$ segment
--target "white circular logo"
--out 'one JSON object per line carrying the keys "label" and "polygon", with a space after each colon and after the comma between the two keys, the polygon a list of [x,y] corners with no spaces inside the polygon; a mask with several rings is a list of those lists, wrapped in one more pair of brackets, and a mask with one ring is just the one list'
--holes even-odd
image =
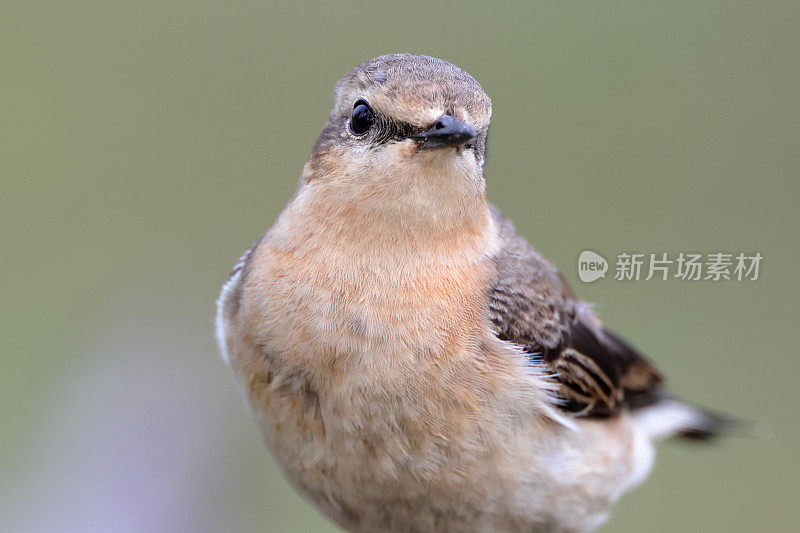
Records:
{"label": "white circular logo", "polygon": [[608,263],[604,257],[590,250],[586,250],[580,253],[578,260],[578,275],[581,281],[588,283],[604,277],[608,269]]}

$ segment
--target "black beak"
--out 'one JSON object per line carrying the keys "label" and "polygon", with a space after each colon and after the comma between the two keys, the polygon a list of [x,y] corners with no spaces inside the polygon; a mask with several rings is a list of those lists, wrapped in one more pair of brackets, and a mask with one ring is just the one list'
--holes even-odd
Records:
{"label": "black beak", "polygon": [[474,138],[476,135],[475,129],[470,125],[459,120],[449,115],[442,115],[437,121],[433,127],[426,131],[408,136],[421,142],[420,149],[425,150],[453,146],[459,146]]}

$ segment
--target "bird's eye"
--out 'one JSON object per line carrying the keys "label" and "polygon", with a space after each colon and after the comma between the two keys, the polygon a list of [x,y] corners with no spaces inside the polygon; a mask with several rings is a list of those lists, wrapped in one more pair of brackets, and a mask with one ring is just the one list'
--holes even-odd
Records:
{"label": "bird's eye", "polygon": [[356,135],[364,135],[374,123],[375,119],[373,111],[365,101],[360,100],[355,103],[349,125],[350,131]]}

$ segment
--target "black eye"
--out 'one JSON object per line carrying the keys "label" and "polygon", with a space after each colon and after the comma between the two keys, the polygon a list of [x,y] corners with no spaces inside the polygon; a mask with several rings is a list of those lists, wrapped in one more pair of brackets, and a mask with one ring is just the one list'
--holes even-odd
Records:
{"label": "black eye", "polygon": [[373,111],[365,101],[359,100],[355,104],[349,124],[350,131],[356,135],[362,135],[366,133],[373,124],[375,119]]}

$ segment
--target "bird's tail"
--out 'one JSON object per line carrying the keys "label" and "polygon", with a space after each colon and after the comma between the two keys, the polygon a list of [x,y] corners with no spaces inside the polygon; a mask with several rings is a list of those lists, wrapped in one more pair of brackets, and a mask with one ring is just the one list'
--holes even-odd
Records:
{"label": "bird's tail", "polygon": [[662,440],[674,437],[699,442],[705,442],[710,441],[722,435],[731,434],[754,435],[754,424],[670,398],[667,398],[651,406],[637,410],[632,413],[637,425],[654,441]]}

